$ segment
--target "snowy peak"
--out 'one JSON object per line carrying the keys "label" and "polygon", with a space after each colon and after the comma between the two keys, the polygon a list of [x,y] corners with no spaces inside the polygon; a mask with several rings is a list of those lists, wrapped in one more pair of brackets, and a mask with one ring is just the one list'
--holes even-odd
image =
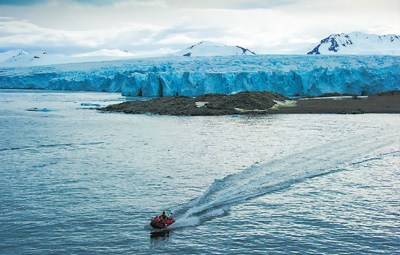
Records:
{"label": "snowy peak", "polygon": [[186,56],[186,57],[197,56],[219,56],[240,55],[254,55],[256,54],[252,51],[243,47],[239,46],[230,46],[223,44],[206,41],[203,41],[191,46],[186,49],[179,52],[179,55]]}
{"label": "snowy peak", "polygon": [[333,34],[328,37],[323,39],[314,49],[307,53],[308,55],[331,54],[344,54],[367,55],[400,55],[400,36],[392,34],[384,35],[367,34],[358,32],[347,34]]}
{"label": "snowy peak", "polygon": [[33,64],[39,61],[41,61],[41,59],[46,58],[47,53],[46,51],[42,51],[31,53],[29,53],[23,50],[13,50],[1,53],[0,54],[0,64],[5,65],[20,65],[21,63],[26,64]]}
{"label": "snowy peak", "polygon": [[29,55],[30,54],[22,50],[18,49],[19,50],[11,50],[6,52],[0,53],[0,62],[9,61],[18,61],[18,59],[22,58],[27,55]]}
{"label": "snowy peak", "polygon": [[0,54],[0,66],[16,67],[33,66],[38,66],[58,64],[72,63],[89,62],[95,62],[111,60],[125,59],[130,58],[134,58],[135,54],[124,51],[117,49],[100,49],[100,50],[78,54],[73,55],[49,54],[45,51],[28,52],[21,50],[13,50],[1,53]]}

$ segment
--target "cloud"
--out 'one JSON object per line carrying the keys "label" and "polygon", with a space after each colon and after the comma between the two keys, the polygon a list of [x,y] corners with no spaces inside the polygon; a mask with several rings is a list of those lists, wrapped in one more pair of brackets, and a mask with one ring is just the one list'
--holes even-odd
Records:
{"label": "cloud", "polygon": [[155,27],[143,24],[121,26],[110,29],[101,29],[86,31],[52,29],[39,26],[24,20],[0,19],[0,48],[9,48],[11,44],[14,48],[23,48],[27,49],[32,48],[57,48],[61,49],[71,47],[83,50],[103,48],[132,48],[133,45],[150,43],[154,42],[152,38],[158,31]]}
{"label": "cloud", "polygon": [[350,2],[343,0],[322,1],[312,0],[212,0],[195,1],[173,0],[100,0],[8,1],[0,1],[0,40],[0,46],[3,50],[12,48],[39,49],[78,53],[103,49],[119,49],[133,52],[158,50],[164,48],[169,50],[185,48],[199,41],[206,40],[246,47],[261,53],[303,52],[303,48],[322,39],[333,33],[348,33],[356,31],[381,34],[400,33],[400,19],[397,11],[400,6],[400,2],[393,0],[368,1],[354,0]]}
{"label": "cloud", "polygon": [[65,5],[68,4],[91,5],[96,6],[111,6],[121,4],[149,6],[161,6],[171,8],[179,8],[202,9],[262,9],[291,4],[298,2],[300,0],[206,0],[198,1],[176,0],[60,0],[56,1],[44,0],[0,0],[0,5],[9,5],[26,6],[49,3]]}
{"label": "cloud", "polygon": [[174,0],[165,0],[171,6],[199,9],[240,9],[244,10],[249,9],[267,9],[279,6],[291,4],[298,2],[298,0],[208,0],[196,1]]}
{"label": "cloud", "polygon": [[[68,2],[78,4],[85,5],[104,6],[110,6],[123,2],[127,2],[138,3],[145,2],[145,0],[106,0],[67,0]],[[153,0],[148,0],[151,1]]]}
{"label": "cloud", "polygon": [[40,4],[48,2],[48,0],[0,0],[0,5],[13,5],[20,6],[31,5]]}
{"label": "cloud", "polygon": [[109,56],[128,57],[133,57],[136,55],[134,54],[126,51],[122,51],[118,49],[101,49],[95,51],[87,52],[79,54],[73,55],[73,57],[86,57],[105,56]]}

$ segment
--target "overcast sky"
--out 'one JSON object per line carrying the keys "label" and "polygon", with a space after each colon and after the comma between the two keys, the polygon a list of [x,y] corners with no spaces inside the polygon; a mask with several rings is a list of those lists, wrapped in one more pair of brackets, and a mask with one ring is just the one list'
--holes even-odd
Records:
{"label": "overcast sky", "polygon": [[189,46],[200,41],[205,40],[246,47],[259,53],[304,53],[323,38],[333,33],[348,33],[356,31],[379,34],[400,34],[400,0],[192,0],[53,0],[0,0],[0,52],[11,49],[44,50],[55,53],[71,54],[106,49],[116,49],[127,50],[134,53],[166,53]]}

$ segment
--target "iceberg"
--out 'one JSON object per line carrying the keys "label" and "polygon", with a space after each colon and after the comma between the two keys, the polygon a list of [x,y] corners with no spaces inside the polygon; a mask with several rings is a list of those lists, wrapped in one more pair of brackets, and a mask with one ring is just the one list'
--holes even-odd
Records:
{"label": "iceberg", "polygon": [[230,94],[245,91],[268,91],[277,93],[287,96],[318,96],[325,93],[345,93],[361,95],[370,95],[379,92],[400,89],[400,56],[367,56],[345,55],[332,56],[272,55],[243,55],[241,56],[185,57],[169,57],[125,60],[26,67],[6,67],[0,68],[0,89],[35,89],[81,91],[120,92],[125,96],[159,97],[166,96],[195,96],[210,93]]}
{"label": "iceberg", "polygon": [[42,108],[32,107],[34,108],[30,108],[26,109],[26,111],[41,112],[51,112],[52,110],[46,108]]}
{"label": "iceberg", "polygon": [[96,103],[82,103],[79,105],[86,107],[92,107],[96,108],[100,107],[104,107],[104,105]]}

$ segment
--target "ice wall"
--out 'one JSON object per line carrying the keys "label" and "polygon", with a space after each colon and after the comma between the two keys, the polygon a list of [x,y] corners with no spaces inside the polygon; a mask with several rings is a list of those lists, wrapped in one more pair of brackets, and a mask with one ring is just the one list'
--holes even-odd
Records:
{"label": "ice wall", "polygon": [[269,91],[278,93],[288,96],[314,96],[329,92],[364,94],[373,94],[380,91],[400,90],[400,57],[392,56],[307,56],[285,55],[258,55],[256,56],[235,56],[186,58],[182,57],[142,59],[133,60],[87,63],[21,68],[0,68],[0,88],[37,89],[84,91],[96,91],[119,92],[127,96],[141,96],[152,97],[178,95],[185,96],[194,96],[207,93],[222,93],[226,94],[244,91]]}

